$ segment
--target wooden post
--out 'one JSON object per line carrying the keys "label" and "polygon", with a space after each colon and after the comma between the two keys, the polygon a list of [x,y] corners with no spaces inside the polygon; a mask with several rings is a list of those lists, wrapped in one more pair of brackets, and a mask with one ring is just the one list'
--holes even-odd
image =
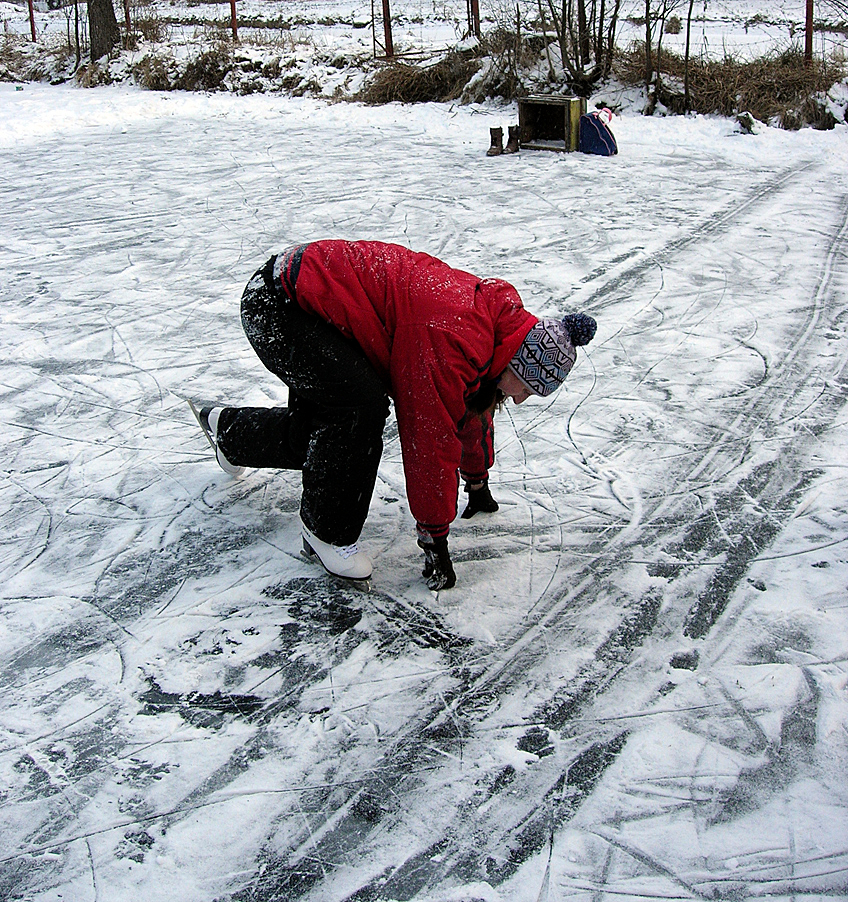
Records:
{"label": "wooden post", "polygon": [[470,30],[476,38],[480,39],[481,35],[479,0],[470,0]]}
{"label": "wooden post", "polygon": [[29,17],[31,29],[31,33],[32,41],[36,43],[36,29],[34,15],[34,5],[33,0],[28,0]]}
{"label": "wooden post", "polygon": [[382,0],[383,19],[386,57],[391,59],[394,55],[391,21],[391,17],[389,0]]}
{"label": "wooden post", "polygon": [[684,63],[684,105],[686,113],[690,112],[689,64],[690,60],[690,46],[691,28],[694,0],[689,0],[689,6],[687,18]]}
{"label": "wooden post", "polygon": [[808,66],[812,64],[813,44],[813,14],[814,0],[806,0],[806,14],[805,37],[805,62]]}
{"label": "wooden post", "polygon": [[231,25],[233,37],[233,42],[238,43],[237,28],[236,0],[230,0],[231,14]]}
{"label": "wooden post", "polygon": [[577,151],[579,146],[579,139],[580,117],[587,112],[587,102],[585,98],[572,97],[568,100],[565,109],[565,129],[566,151]]}

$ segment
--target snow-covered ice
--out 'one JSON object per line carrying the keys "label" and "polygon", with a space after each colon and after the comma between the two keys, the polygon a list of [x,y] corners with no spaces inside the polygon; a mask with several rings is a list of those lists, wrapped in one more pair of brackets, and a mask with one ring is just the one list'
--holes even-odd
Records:
{"label": "snow-covered ice", "polygon": [[[556,899],[848,898],[848,799],[846,390],[848,386],[848,131],[741,134],[725,119],[616,117],[617,158],[535,152],[487,159],[488,127],[513,121],[512,107],[366,107],[269,96],[232,97],[0,85],[0,372],[3,433],[0,628],[0,897],[31,900],[375,900],[543,902]],[[239,326],[238,297],[254,269],[287,243],[324,237],[373,238],[403,243],[482,275],[508,278],[537,315],[586,309],[600,326],[562,391],[499,415],[493,487],[500,513],[456,522],[451,536],[459,586],[435,595],[424,587],[393,422],[363,543],[375,560],[374,591],[366,596],[332,586],[299,553],[297,474],[253,471],[234,481],[217,468],[184,398],[279,404],[286,393],[255,359]]]}

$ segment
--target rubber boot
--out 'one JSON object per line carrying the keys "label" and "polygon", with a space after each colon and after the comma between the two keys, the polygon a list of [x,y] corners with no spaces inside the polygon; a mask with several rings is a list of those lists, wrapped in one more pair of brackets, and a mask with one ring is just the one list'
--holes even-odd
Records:
{"label": "rubber boot", "polygon": [[503,152],[507,154],[516,153],[520,150],[519,142],[520,126],[510,126],[508,129],[508,142]]}
{"label": "rubber boot", "polygon": [[500,155],[504,152],[503,143],[503,129],[499,127],[490,129],[491,141],[491,145],[487,152],[487,156],[493,156]]}

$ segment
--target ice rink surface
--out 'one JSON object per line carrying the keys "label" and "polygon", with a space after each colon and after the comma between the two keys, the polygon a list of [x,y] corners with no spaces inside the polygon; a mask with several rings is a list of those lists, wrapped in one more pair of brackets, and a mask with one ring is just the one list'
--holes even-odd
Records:
{"label": "ice rink surface", "polygon": [[[618,158],[536,152],[486,159],[489,126],[510,124],[512,107],[365,107],[268,96],[232,97],[0,85],[0,414],[4,435],[0,489],[0,898],[45,900],[415,900],[421,902],[754,898],[848,899],[848,798],[846,390],[848,386],[848,131],[742,134],[728,120],[615,118]],[[380,239],[405,244],[480,275],[508,278],[538,316],[584,310],[598,318],[598,333],[560,392],[499,414],[492,488],[501,511],[454,523],[451,541],[459,586],[436,595],[423,586],[393,418],[363,544],[376,561],[372,594],[339,589],[299,555],[298,474],[253,471],[234,481],[217,468],[184,399],[284,404],[285,390],[256,360],[239,326],[238,297],[255,268],[288,243],[327,237]]]}

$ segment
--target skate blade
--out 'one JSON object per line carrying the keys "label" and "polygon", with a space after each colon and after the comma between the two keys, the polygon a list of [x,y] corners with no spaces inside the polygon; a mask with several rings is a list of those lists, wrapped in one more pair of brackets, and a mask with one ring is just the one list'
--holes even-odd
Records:
{"label": "skate blade", "polygon": [[216,461],[223,471],[235,478],[239,477],[244,473],[246,468],[242,466],[236,466],[230,463],[226,459],[220,451],[212,437],[205,427],[199,410],[191,400],[186,400],[199,425],[207,441],[214,452]]}
{"label": "skate blade", "polygon": [[189,406],[196,419],[199,426],[211,448],[217,453],[217,448],[214,441],[205,427],[201,418],[199,409],[196,406],[191,400],[186,400]]}
{"label": "skate blade", "polygon": [[325,567],[320,557],[304,538],[301,553],[306,559],[312,563],[318,563],[330,578],[343,586],[356,589],[365,592],[370,592],[372,586],[370,577],[363,579],[348,577],[334,573]]}

